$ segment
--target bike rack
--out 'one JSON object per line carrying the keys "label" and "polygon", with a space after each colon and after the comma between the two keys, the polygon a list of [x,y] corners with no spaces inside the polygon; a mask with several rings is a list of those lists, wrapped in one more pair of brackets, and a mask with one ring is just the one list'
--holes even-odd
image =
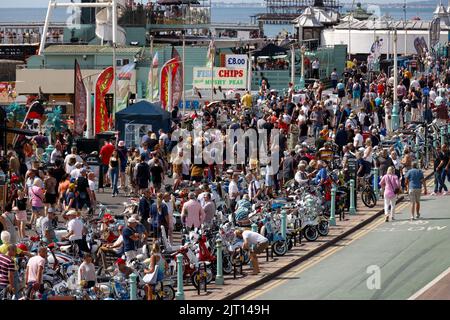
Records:
{"label": "bike rack", "polygon": [[[243,273],[243,269],[242,271],[243,266],[243,262],[241,261],[239,261],[239,266],[236,265],[238,264],[234,263],[233,264],[233,270],[234,268],[233,275],[234,279],[236,279],[237,271],[238,267],[239,267],[239,274],[242,275]],[[243,250],[240,246],[239,248],[236,248],[234,252],[235,254],[238,251],[240,255],[241,259],[243,259]]]}

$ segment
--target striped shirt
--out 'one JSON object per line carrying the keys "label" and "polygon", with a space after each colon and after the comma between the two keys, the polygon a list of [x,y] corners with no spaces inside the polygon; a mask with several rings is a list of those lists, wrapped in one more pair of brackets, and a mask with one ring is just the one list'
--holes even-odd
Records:
{"label": "striped shirt", "polygon": [[8,276],[9,272],[15,272],[14,263],[12,259],[6,255],[0,254],[0,286],[5,286],[9,285],[9,278]]}

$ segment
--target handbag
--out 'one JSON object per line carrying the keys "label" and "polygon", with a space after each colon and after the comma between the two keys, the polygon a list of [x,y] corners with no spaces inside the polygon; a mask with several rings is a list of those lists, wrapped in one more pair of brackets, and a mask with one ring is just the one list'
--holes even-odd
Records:
{"label": "handbag", "polygon": [[392,188],[393,187],[390,179],[388,180],[390,185],[396,195],[400,194],[401,191],[399,187],[395,188]]}
{"label": "handbag", "polygon": [[157,277],[159,266],[160,265],[156,265],[153,273],[146,274],[143,278],[143,282],[147,284],[156,284]]}

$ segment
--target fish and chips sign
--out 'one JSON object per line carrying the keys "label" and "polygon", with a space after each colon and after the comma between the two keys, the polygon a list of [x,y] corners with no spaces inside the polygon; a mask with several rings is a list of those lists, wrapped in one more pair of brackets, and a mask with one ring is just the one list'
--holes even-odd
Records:
{"label": "fish and chips sign", "polygon": [[239,68],[223,68],[215,67],[213,77],[211,73],[211,68],[203,67],[193,67],[193,86],[198,89],[211,89],[212,85],[212,81],[215,88],[221,87],[223,89],[246,89],[247,70]]}

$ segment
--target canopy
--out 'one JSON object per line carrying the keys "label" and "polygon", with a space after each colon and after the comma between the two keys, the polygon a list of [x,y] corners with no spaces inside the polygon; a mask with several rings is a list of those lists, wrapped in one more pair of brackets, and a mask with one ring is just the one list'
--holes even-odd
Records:
{"label": "canopy", "polygon": [[275,56],[286,55],[287,51],[285,48],[277,46],[277,45],[270,43],[260,50],[255,52],[255,56],[257,57],[262,56],[267,56],[271,57]]}
{"label": "canopy", "polygon": [[125,130],[125,124],[141,124],[152,125],[152,130],[156,133],[159,129],[163,129],[167,132],[170,128],[171,114],[161,108],[160,103],[151,103],[145,100],[135,103],[115,114],[116,120],[116,124],[115,128],[119,131],[120,140],[124,140]]}

